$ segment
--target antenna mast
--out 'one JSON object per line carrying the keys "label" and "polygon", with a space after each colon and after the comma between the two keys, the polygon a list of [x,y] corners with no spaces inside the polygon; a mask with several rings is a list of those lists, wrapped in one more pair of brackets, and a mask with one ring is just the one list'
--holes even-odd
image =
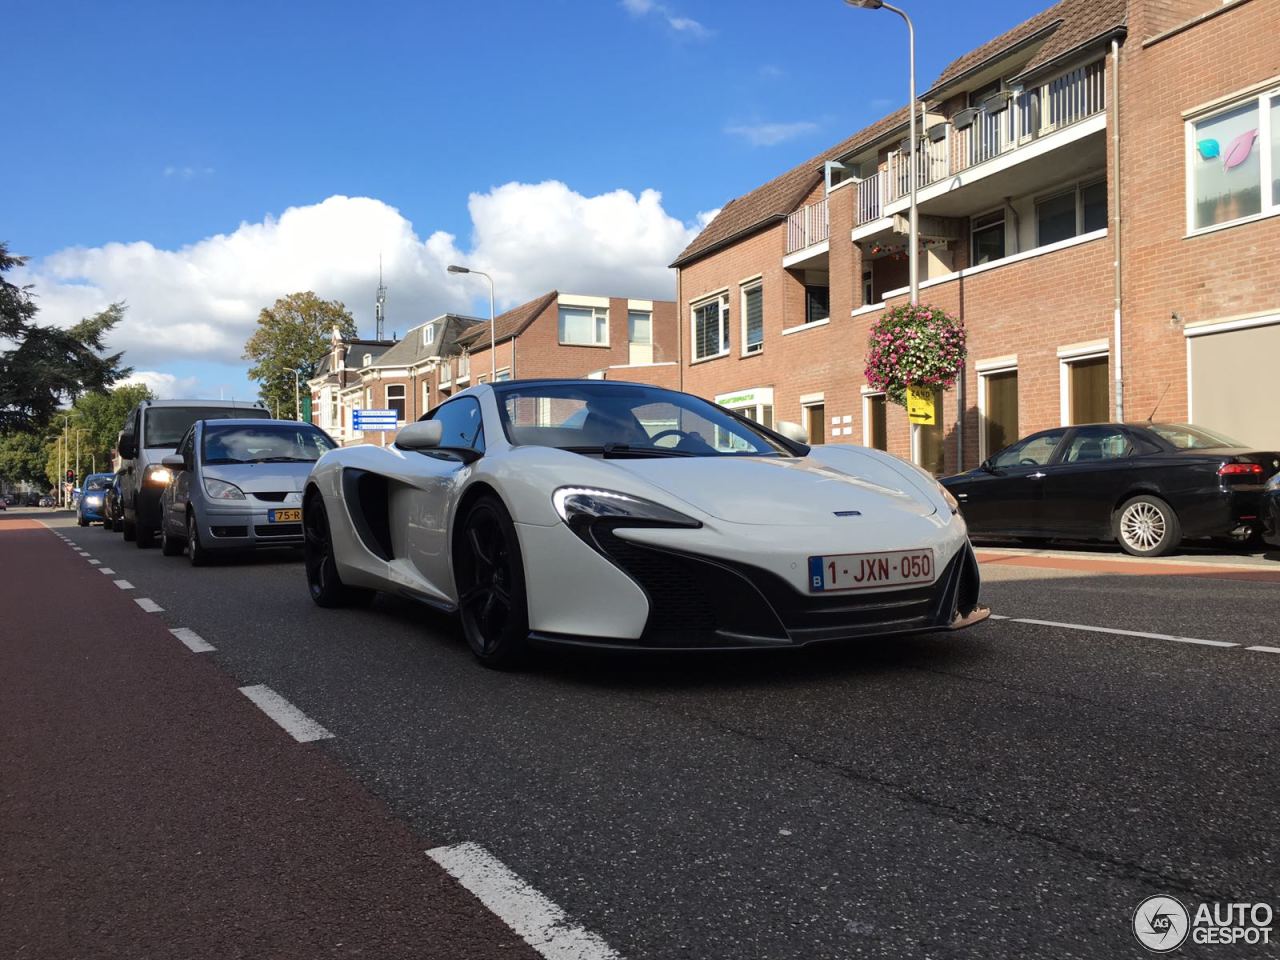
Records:
{"label": "antenna mast", "polygon": [[379,282],[376,293],[375,308],[375,321],[376,327],[375,336],[376,340],[382,341],[384,334],[386,288],[383,282],[382,261],[381,253],[379,255]]}

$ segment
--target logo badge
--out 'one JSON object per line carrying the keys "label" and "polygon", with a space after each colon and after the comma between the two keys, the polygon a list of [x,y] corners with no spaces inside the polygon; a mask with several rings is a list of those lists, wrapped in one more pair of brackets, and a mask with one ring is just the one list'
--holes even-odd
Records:
{"label": "logo badge", "polygon": [[1133,916],[1133,929],[1135,937],[1142,946],[1153,953],[1166,953],[1177,949],[1186,940],[1189,930],[1189,914],[1181,902],[1170,896],[1159,895],[1146,898],[1140,903]]}

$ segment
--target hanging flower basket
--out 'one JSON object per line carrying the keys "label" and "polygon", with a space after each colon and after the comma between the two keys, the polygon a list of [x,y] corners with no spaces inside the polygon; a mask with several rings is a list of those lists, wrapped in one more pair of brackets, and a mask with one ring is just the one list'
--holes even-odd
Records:
{"label": "hanging flower basket", "polygon": [[965,329],[962,322],[939,308],[922,305],[905,304],[888,309],[871,330],[865,372],[867,382],[873,388],[883,390],[892,402],[905,406],[905,394],[909,385],[950,389],[962,371],[967,354]]}

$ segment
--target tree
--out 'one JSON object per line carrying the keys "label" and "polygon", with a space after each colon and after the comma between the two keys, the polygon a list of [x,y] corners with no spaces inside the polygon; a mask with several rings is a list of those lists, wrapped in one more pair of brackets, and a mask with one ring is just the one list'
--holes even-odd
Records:
{"label": "tree", "polygon": [[29,483],[41,488],[46,486],[45,466],[46,462],[46,441],[40,434],[33,432],[13,432],[0,437],[0,482],[14,485]]}
{"label": "tree", "polygon": [[0,242],[0,335],[16,345],[0,353],[0,432],[30,431],[50,421],[58,407],[88,391],[102,390],[131,371],[119,365],[123,353],[103,355],[105,337],[122,320],[126,306],[119,302],[67,329],[35,324],[36,309],[30,287],[17,287],[2,276],[6,272],[25,263],[27,258],[9,255],[6,243]]}
{"label": "tree", "polygon": [[306,291],[285,296],[260,312],[257,329],[245,345],[244,358],[255,362],[248,372],[249,377],[259,383],[259,396],[273,413],[276,409],[298,415],[295,405],[295,370],[303,380],[313,377],[318,361],[328,352],[332,330],[336,325],[342,337],[354,337],[356,332],[355,320],[342,302],[321,300],[314,292]]}
{"label": "tree", "polygon": [[88,466],[95,462],[100,473],[108,470],[119,433],[129,412],[142,400],[154,398],[151,390],[143,384],[129,384],[106,391],[99,391],[85,394],[76,400],[70,411],[71,449],[73,456],[78,439],[82,474],[88,471]]}

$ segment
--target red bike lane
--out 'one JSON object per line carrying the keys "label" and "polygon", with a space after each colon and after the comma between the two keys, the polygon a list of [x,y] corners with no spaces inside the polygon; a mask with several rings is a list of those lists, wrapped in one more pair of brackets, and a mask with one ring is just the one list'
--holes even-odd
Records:
{"label": "red bike lane", "polygon": [[0,519],[0,956],[8,958],[256,958],[535,958],[537,954],[424,854],[431,844],[415,836],[315,743],[298,743],[258,710],[213,662],[187,651],[158,616],[149,614],[42,525],[13,516]]}

